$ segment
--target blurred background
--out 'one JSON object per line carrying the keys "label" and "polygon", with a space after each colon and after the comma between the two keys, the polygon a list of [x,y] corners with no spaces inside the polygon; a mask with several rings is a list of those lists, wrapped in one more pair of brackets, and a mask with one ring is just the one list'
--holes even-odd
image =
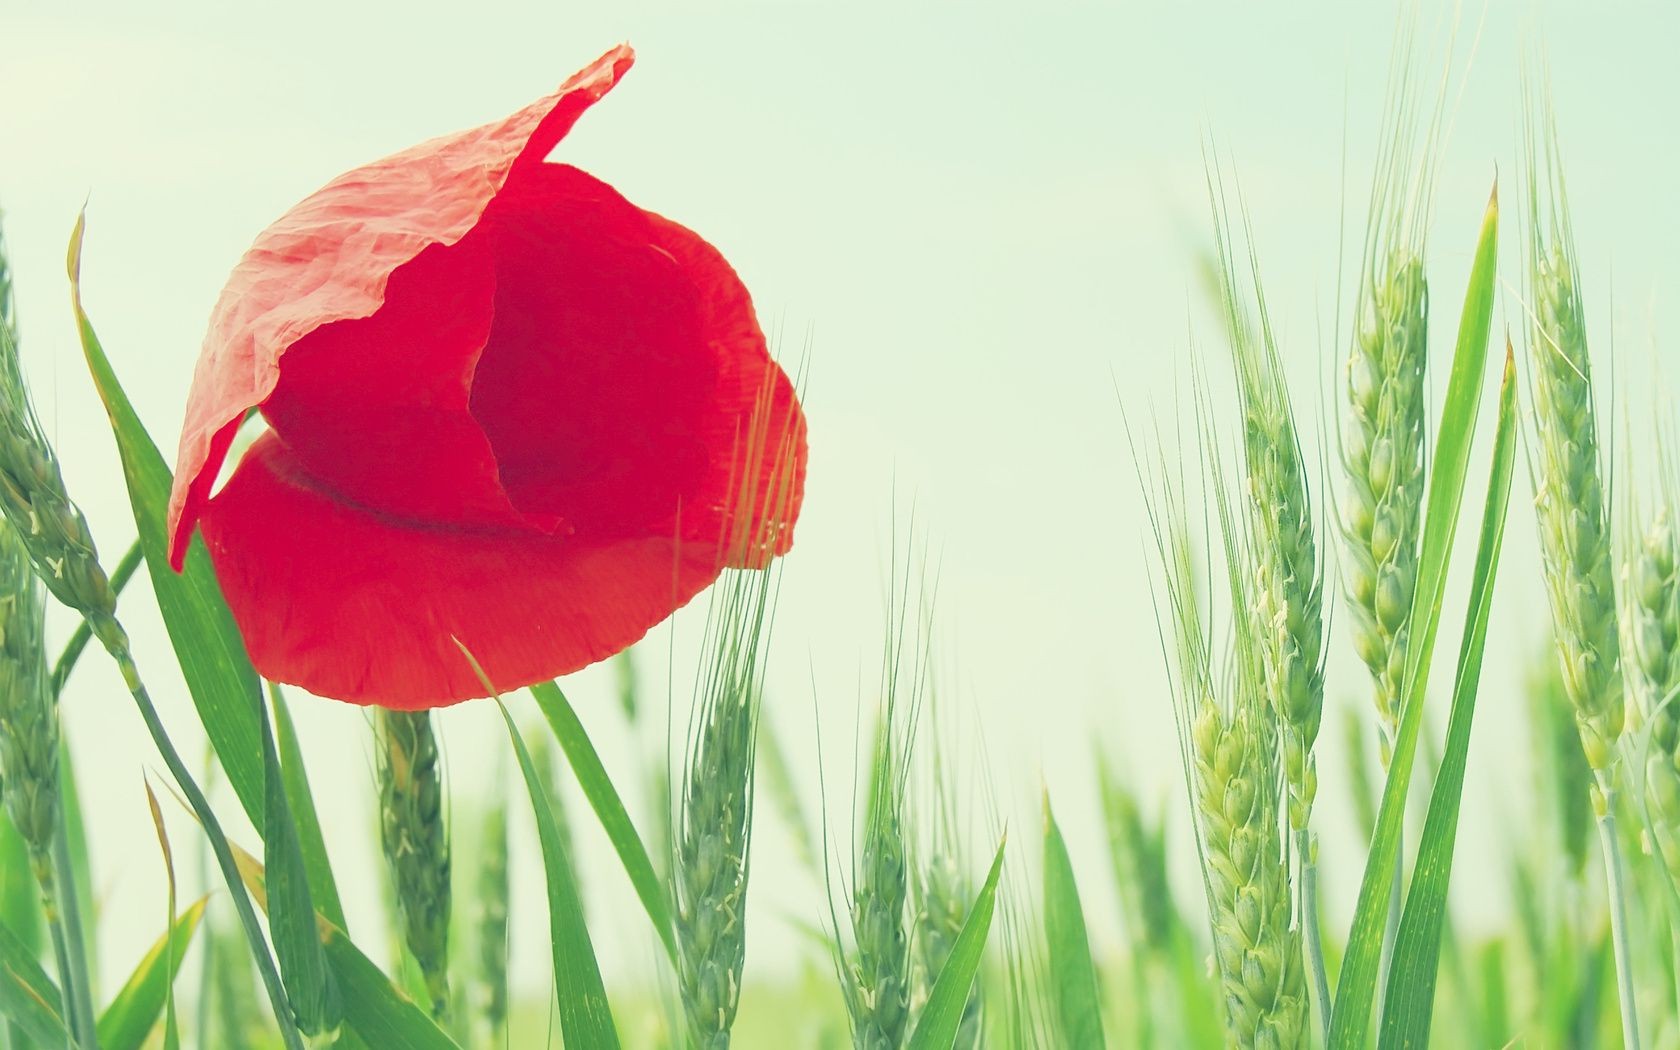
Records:
{"label": "blurred background", "polygon": [[[46,425],[110,563],[134,537],[115,450],[74,341],[62,255],[77,210],[87,200],[86,302],[118,370],[158,443],[171,453],[207,316],[226,274],[260,228],[336,173],[429,137],[506,115],[624,39],[638,48],[638,65],[556,153],[711,239],[740,270],[785,358],[808,356],[812,456],[808,501],[783,581],[766,708],[810,808],[825,773],[829,819],[847,827],[859,712],[872,710],[885,635],[888,565],[917,536],[936,563],[940,731],[952,742],[978,832],[1036,824],[1039,785],[1052,790],[1077,871],[1107,877],[1093,753],[1107,747],[1133,788],[1182,821],[1183,791],[1149,578],[1154,561],[1124,423],[1179,428],[1193,347],[1223,368],[1222,345],[1198,270],[1211,245],[1203,146],[1211,138],[1237,172],[1296,397],[1316,439],[1327,428],[1372,164],[1383,137],[1383,88],[1399,15],[1387,5],[870,4],[554,5],[133,4],[93,1],[52,11],[9,5],[0,18],[0,199],[16,275],[25,363]],[[1519,4],[1419,9],[1420,70],[1452,72],[1429,247],[1437,401],[1481,210],[1497,171],[1507,200],[1517,202],[1524,60],[1547,55],[1598,354],[1612,346],[1618,456],[1680,371],[1659,295],[1680,283],[1676,49],[1680,18],[1670,4]],[[106,987],[121,980],[161,927],[164,879],[141,778],[167,779],[109,662],[90,653],[67,691],[64,712],[92,837]],[[1505,921],[1504,882],[1479,877],[1522,831],[1526,777],[1524,670],[1550,641],[1524,471],[1519,471],[1465,800],[1454,906],[1469,927]],[[381,869],[365,713],[349,705],[297,696],[293,704],[352,925],[379,912]],[[748,975],[776,976],[812,951],[796,924],[822,915],[822,896],[779,824],[758,822]],[[593,927],[609,981],[653,974],[655,945],[613,855],[574,799]],[[640,769],[664,758],[663,741],[626,730],[611,668],[596,668],[565,683],[640,821],[650,819]],[[1364,853],[1341,780],[1339,712],[1326,712],[1318,822],[1331,922],[1344,926]],[[493,705],[468,702],[438,719],[458,813],[491,795],[511,756]],[[513,979],[530,996],[549,984],[540,864],[526,810],[516,807]],[[635,649],[645,699],[686,718],[704,613],[696,604]],[[123,601],[144,669],[183,754],[203,747],[142,574]],[[1335,621],[1328,704],[1368,709],[1368,682]],[[1506,222],[1497,324],[1522,328],[1519,225]],[[1085,894],[1096,951],[1115,948],[1121,919],[1110,892]],[[164,799],[178,851],[197,841],[190,819]],[[1194,856],[1184,823],[1175,863],[1190,894]],[[251,837],[224,788],[219,807],[236,839]],[[1449,594],[1443,637],[1456,639],[1462,587]],[[58,640],[74,625],[54,610]]]}

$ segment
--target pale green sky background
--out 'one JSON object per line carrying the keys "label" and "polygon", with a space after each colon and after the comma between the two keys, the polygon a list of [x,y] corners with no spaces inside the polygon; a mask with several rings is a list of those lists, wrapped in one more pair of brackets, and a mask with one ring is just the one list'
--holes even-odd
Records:
{"label": "pale green sky background", "polygon": [[[1196,284],[1195,258],[1208,236],[1201,142],[1211,132],[1235,162],[1252,213],[1274,317],[1309,420],[1342,347],[1332,326],[1342,201],[1357,236],[1396,14],[1387,4],[1203,5],[789,4],[682,6],[449,4],[136,5],[108,2],[50,15],[9,5],[0,16],[0,190],[20,298],[26,364],[71,484],[112,562],[133,534],[113,447],[72,338],[62,252],[78,207],[90,194],[86,300],[117,367],[159,443],[171,451],[209,308],[232,264],[261,227],[337,172],[431,136],[510,113],[624,38],[638,47],[638,65],[557,154],[701,232],[731,257],[790,354],[810,342],[811,491],[783,588],[769,707],[816,801],[813,709],[822,715],[834,815],[844,810],[855,707],[875,681],[894,497],[940,552],[939,659],[964,747],[983,733],[985,774],[1030,854],[1041,777],[1059,805],[1100,948],[1119,941],[1089,757],[1096,741],[1112,748],[1143,791],[1176,807],[1182,791],[1148,584],[1144,523],[1120,410],[1172,420],[1193,327],[1204,349],[1219,346]],[[1666,4],[1489,5],[1474,63],[1464,72],[1480,13],[1462,14],[1455,71],[1463,96],[1441,164],[1430,243],[1437,361],[1450,343],[1478,219],[1497,166],[1515,205],[1523,54],[1548,47],[1594,330],[1601,353],[1615,341],[1618,386],[1643,410],[1658,357],[1671,391],[1679,376],[1665,312],[1680,273],[1675,112],[1680,23]],[[160,763],[108,663],[90,655],[65,699],[108,922],[105,980],[115,983],[162,923],[163,881],[140,781]],[[1548,637],[1525,481],[1519,480],[1472,759],[1455,892],[1463,912],[1501,914],[1503,842],[1523,832],[1526,736],[1517,688],[1528,655]],[[364,718],[357,708],[300,697],[295,705],[353,924],[375,914],[378,875]],[[803,950],[782,915],[818,918],[820,901],[766,810],[757,854],[749,967],[767,973]],[[602,956],[615,973],[650,964],[647,930],[598,834],[583,835]],[[470,703],[440,717],[456,796],[482,798],[508,754],[493,707]],[[1340,790],[1339,717],[1327,716],[1320,825],[1333,913],[1347,914],[1360,851]],[[184,753],[195,723],[143,583],[124,601],[145,669]],[[612,769],[632,793],[644,755],[624,737],[605,674],[583,673],[571,688]],[[548,981],[537,855],[522,833],[515,970],[531,990]],[[1337,620],[1329,702],[1365,704],[1366,684]],[[1499,321],[1520,319],[1515,221],[1507,224]],[[698,608],[677,617],[679,669],[701,630]],[[1426,8],[1423,37],[1442,45],[1451,10]],[[192,825],[170,810],[178,850],[191,855]],[[663,632],[646,656],[650,674],[665,661]],[[1430,76],[1447,61],[1438,45],[1423,64]]]}

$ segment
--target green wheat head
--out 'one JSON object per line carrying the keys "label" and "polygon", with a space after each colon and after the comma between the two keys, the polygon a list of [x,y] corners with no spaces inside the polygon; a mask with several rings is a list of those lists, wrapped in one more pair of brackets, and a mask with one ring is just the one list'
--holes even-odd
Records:
{"label": "green wheat head", "polygon": [[1528,173],[1529,213],[1530,355],[1535,432],[1531,455],[1544,568],[1565,685],[1588,760],[1599,780],[1608,783],[1624,721],[1611,529],[1578,264],[1568,217],[1567,198],[1554,134],[1548,129],[1544,137],[1544,160],[1530,156]]}
{"label": "green wheat head", "polygon": [[448,957],[451,910],[451,853],[444,815],[445,794],[437,745],[429,712],[376,709],[374,718],[381,840],[393,888],[402,938],[423,974],[433,1016],[445,1017],[450,1003]]}

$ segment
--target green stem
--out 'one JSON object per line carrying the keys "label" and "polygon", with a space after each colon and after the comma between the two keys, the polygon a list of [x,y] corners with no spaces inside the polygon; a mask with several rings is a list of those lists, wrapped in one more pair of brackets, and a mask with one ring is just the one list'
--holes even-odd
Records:
{"label": "green stem", "polygon": [[80,981],[72,967],[63,923],[57,904],[57,895],[48,857],[37,855],[34,859],[37,881],[41,891],[44,918],[47,925],[59,979],[62,1017],[65,1025],[67,1050],[76,1050],[82,1044],[83,1030],[80,1020],[76,988]]}
{"label": "green stem", "polygon": [[244,929],[287,1050],[305,1050],[305,1044],[294,1023],[288,1001],[271,953],[229,844],[213,811],[171,742],[134,663],[125,632],[115,620],[108,617],[93,625],[94,631],[117,664],[153,739],[171,774],[184,795],[211,846]]}
{"label": "green stem", "polygon": [[1612,939],[1615,956],[1618,992],[1624,1047],[1628,1050],[1639,1050],[1640,1044],[1626,906],[1626,885],[1614,810],[1616,800],[1614,788],[1602,790],[1602,809],[1598,818],[1598,823],[1610,898]]}
{"label": "green stem", "polygon": [[1332,1004],[1320,929],[1316,863],[1313,853],[1310,829],[1302,828],[1293,832],[1301,877],[1300,901],[1304,947],[1322,1032],[1327,1040],[1331,1016]]}
{"label": "green stem", "polygon": [[[50,682],[51,695],[56,699],[61,693],[76,663],[93,635],[87,620],[83,619],[75,629],[54,666]],[[113,594],[120,595],[143,561],[142,548],[137,540],[124,554],[114,569],[110,579]]]}
{"label": "green stem", "polygon": [[74,985],[74,994],[70,996],[74,1013],[75,1030],[83,1050],[97,1050],[98,1045],[91,978],[87,955],[87,944],[68,846],[67,818],[61,806],[53,840],[51,862],[54,869],[54,882],[59,889],[59,919],[62,929],[54,934],[67,942],[67,958]]}

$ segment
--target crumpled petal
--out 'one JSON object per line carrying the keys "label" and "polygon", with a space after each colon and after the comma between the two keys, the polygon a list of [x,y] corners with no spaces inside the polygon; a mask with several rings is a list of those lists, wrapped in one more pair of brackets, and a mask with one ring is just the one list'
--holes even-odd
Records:
{"label": "crumpled petal", "polygon": [[712,551],[662,536],[596,541],[524,531],[468,531],[401,524],[348,504],[322,489],[272,433],[253,444],[203,520],[203,533],[221,585],[256,668],[264,677],[351,702],[406,709],[438,706],[489,694],[461,649],[470,652],[496,690],[506,692],[582,668],[624,649],[710,584],[720,571]]}
{"label": "crumpled petal", "polygon": [[244,412],[266,400],[278,383],[280,358],[291,346],[324,324],[371,315],[381,306],[391,274],[432,245],[451,245],[468,234],[514,170],[541,163],[587,109],[609,91],[634,61],[630,47],[619,46],[565,82],[560,89],[503,120],[433,140],[339,176],[264,231],[236,267],[215,308],[188,399],[168,517],[172,565],[179,570],[188,542]]}

